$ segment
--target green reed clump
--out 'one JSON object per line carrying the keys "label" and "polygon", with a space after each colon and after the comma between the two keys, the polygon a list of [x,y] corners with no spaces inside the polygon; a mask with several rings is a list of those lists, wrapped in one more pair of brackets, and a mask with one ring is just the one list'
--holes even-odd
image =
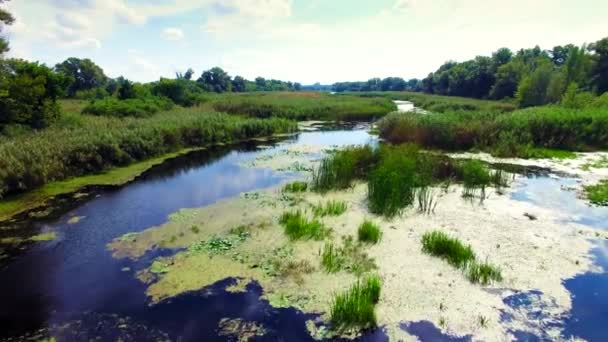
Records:
{"label": "green reed clump", "polygon": [[[418,205],[418,211],[424,214],[429,215],[434,213],[437,205],[437,196],[435,192],[432,188],[424,186],[416,189],[416,197]],[[449,187],[449,183],[446,183],[448,187]]]}
{"label": "green reed clump", "polygon": [[367,220],[366,220],[358,227],[358,238],[359,242],[375,244],[381,240],[382,236],[382,232],[379,226],[372,222]]}
{"label": "green reed clump", "polygon": [[212,143],[237,141],[282,132],[290,132],[297,129],[297,123],[283,119],[245,119],[225,114],[205,113],[196,107],[189,109],[175,109],[157,114],[149,118],[115,117],[81,115],[75,120],[12,138],[0,138],[0,196],[6,196],[34,189],[50,182],[98,172],[113,167],[127,165],[134,162],[151,158],[187,147],[201,146]]}
{"label": "green reed clump", "polygon": [[283,189],[284,192],[295,193],[297,193],[306,192],[308,188],[308,183],[301,181],[294,181],[296,182],[289,183],[284,186]]}
{"label": "green reed clump", "polygon": [[456,267],[463,267],[475,260],[475,255],[470,245],[465,245],[457,239],[449,236],[443,232],[437,231],[434,231],[423,234],[422,239],[423,251],[429,254],[445,260],[452,265]]}
{"label": "green reed clump", "polygon": [[335,201],[331,200],[323,204],[319,204],[312,207],[313,214],[320,217],[329,216],[339,216],[346,212],[348,207],[346,203],[342,201]]}
{"label": "green reed clump", "polygon": [[480,191],[482,198],[485,197],[485,189],[492,183],[492,177],[488,168],[483,162],[476,160],[469,160],[462,163],[461,169],[464,189],[463,196],[466,197],[470,197],[474,196],[475,192]]}
{"label": "green reed clump", "polygon": [[590,202],[597,205],[604,206],[608,206],[608,180],[604,180],[598,184],[584,187],[585,194]]}
{"label": "green reed clump", "polygon": [[329,235],[330,232],[329,228],[325,227],[321,222],[315,219],[311,220],[307,219],[300,210],[294,212],[284,212],[280,218],[280,224],[283,225],[285,233],[291,240],[309,239],[320,240]]}
{"label": "green reed clump", "polygon": [[363,245],[354,242],[352,236],[347,237],[343,238],[342,246],[338,247],[332,243],[326,243],[321,252],[321,265],[324,270],[329,273],[336,273],[340,271],[347,271],[347,272],[359,275],[363,274],[377,268],[375,262],[363,250]]}
{"label": "green reed clump", "polygon": [[502,274],[500,268],[487,262],[480,263],[476,262],[471,262],[467,267],[465,271],[466,275],[470,282],[475,283],[479,283],[483,285],[487,285],[494,281],[502,281]]}
{"label": "green reed clump", "polygon": [[368,180],[368,194],[369,208],[372,213],[383,215],[388,217],[392,217],[399,214],[402,209],[412,204],[414,200],[415,189],[419,184],[416,169],[416,160],[412,155],[398,151],[393,151],[387,150],[382,154],[380,163],[370,174]]}
{"label": "green reed clump", "polygon": [[349,147],[329,155],[322,160],[320,165],[313,173],[312,187],[314,191],[321,192],[325,192],[331,190],[337,190],[349,188],[354,180],[364,178],[367,174],[370,168],[374,163],[377,154],[368,146],[358,146],[356,147]]}
{"label": "green reed clump", "polygon": [[379,277],[375,276],[371,276],[363,281],[360,280],[353,284],[350,289],[343,293],[337,294],[332,301],[330,309],[330,321],[332,329],[340,333],[351,331],[359,331],[375,327],[377,323],[375,311],[375,305],[379,302],[381,287],[381,281]]}

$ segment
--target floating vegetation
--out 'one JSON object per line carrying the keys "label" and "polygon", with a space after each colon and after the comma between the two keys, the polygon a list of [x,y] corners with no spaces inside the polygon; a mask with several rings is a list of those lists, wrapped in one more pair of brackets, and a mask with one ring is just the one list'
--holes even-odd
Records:
{"label": "floating vegetation", "polygon": [[307,239],[321,240],[330,234],[330,229],[326,227],[319,221],[315,219],[309,221],[299,210],[294,212],[284,212],[279,221],[285,230],[285,234],[292,240]]}
{"label": "floating vegetation", "polygon": [[267,329],[263,325],[256,322],[251,322],[245,321],[239,318],[235,319],[222,318],[219,323],[218,328],[218,335],[240,342],[246,342],[257,337],[263,336],[267,333]]}
{"label": "floating vegetation", "polygon": [[358,227],[358,240],[359,242],[375,244],[379,242],[382,236],[382,232],[379,227],[379,226],[370,221],[366,220]]}
{"label": "floating vegetation", "polygon": [[49,232],[45,233],[42,233],[37,235],[31,236],[28,240],[33,242],[37,242],[50,241],[55,240],[57,237],[57,233],[55,232]]}
{"label": "floating vegetation", "polygon": [[321,252],[321,265],[326,272],[331,273],[336,273],[340,271],[345,271],[359,275],[370,271],[377,268],[377,267],[373,259],[368,256],[363,250],[363,246],[354,242],[353,236],[343,237],[343,243],[341,247],[337,247],[332,243],[326,243]]}
{"label": "floating vegetation", "polygon": [[600,159],[592,162],[586,163],[580,168],[585,171],[589,171],[592,168],[600,169],[601,168],[608,168],[608,157],[604,156],[603,155]]}
{"label": "floating vegetation", "polygon": [[588,186],[584,187],[585,194],[590,202],[597,205],[604,206],[608,206],[608,180],[603,180],[603,181],[595,185]]}
{"label": "floating vegetation", "polygon": [[245,241],[250,237],[249,231],[240,231],[237,233],[230,233],[229,235],[222,237],[218,236],[214,236],[207,240],[200,241],[193,244],[188,248],[191,253],[207,252],[213,255],[217,254],[221,254],[233,249]]}
{"label": "floating vegetation", "polygon": [[173,222],[180,223],[184,223],[188,222],[192,220],[196,217],[196,212],[191,209],[181,209],[176,212],[169,215],[169,220]]}
{"label": "floating vegetation", "polygon": [[168,272],[168,269],[170,265],[168,262],[163,261],[159,260],[154,260],[149,269],[149,272],[155,274],[163,274]]}
{"label": "floating vegetation", "polygon": [[123,235],[119,238],[119,241],[123,242],[127,242],[131,243],[135,242],[137,238],[139,235],[140,234],[135,232],[131,232]]}
{"label": "floating vegetation", "polygon": [[333,328],[336,332],[341,333],[352,331],[359,331],[375,327],[377,323],[375,311],[375,306],[379,301],[382,283],[379,277],[375,276],[370,276],[364,280],[357,281],[350,289],[343,293],[335,295],[330,308],[330,322]]}
{"label": "floating vegetation", "polygon": [[291,183],[286,184],[283,188],[283,192],[294,193],[299,193],[306,192],[308,188],[308,183],[300,181],[296,181]]}
{"label": "floating vegetation", "polygon": [[313,205],[312,210],[314,215],[319,217],[330,216],[339,216],[346,212],[348,207],[346,203],[342,201],[335,201],[331,200],[323,204]]}
{"label": "floating vegetation", "polygon": [[190,227],[190,229],[192,233],[197,234],[201,233],[200,232],[200,228],[198,226],[194,225]]}
{"label": "floating vegetation", "polygon": [[457,239],[449,236],[443,232],[437,231],[432,231],[424,234],[422,238],[423,250],[424,252],[445,260],[453,266],[462,269],[468,279],[472,283],[478,283],[486,285],[494,281],[502,281],[502,276],[500,268],[487,262],[481,262],[476,261],[476,257],[470,245],[465,245]]}

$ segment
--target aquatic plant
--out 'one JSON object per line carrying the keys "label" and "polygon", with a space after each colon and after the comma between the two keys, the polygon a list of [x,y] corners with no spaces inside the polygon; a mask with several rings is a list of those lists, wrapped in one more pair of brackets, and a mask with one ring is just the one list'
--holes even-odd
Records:
{"label": "aquatic plant", "polygon": [[360,147],[349,147],[331,154],[322,159],[319,167],[313,171],[312,190],[319,192],[326,192],[330,190],[337,190],[349,188],[355,179],[363,179],[367,174],[374,162],[376,155],[370,146],[362,146]]}
{"label": "aquatic plant", "polygon": [[[437,197],[433,189],[427,186],[423,187],[417,188],[415,192],[418,205],[418,211],[422,213],[427,215],[434,214],[437,204]],[[450,183],[446,183],[448,188]]]}
{"label": "aquatic plant", "polygon": [[308,188],[308,183],[300,181],[296,181],[291,183],[286,184],[283,188],[283,192],[293,193],[297,193],[306,192]]}
{"label": "aquatic plant", "polygon": [[423,234],[422,238],[423,252],[427,253],[445,260],[452,265],[456,267],[463,267],[475,260],[475,255],[470,245],[465,245],[457,239],[439,231],[433,231]]}
{"label": "aquatic plant", "polygon": [[236,234],[232,233],[225,236],[213,236],[209,239],[193,243],[189,248],[189,251],[192,253],[206,252],[213,255],[216,254],[221,254],[233,249],[245,241],[250,237],[250,233],[248,231],[244,231]]}
{"label": "aquatic plant", "polygon": [[309,221],[299,210],[294,212],[286,212],[282,214],[279,221],[281,225],[283,225],[285,233],[291,240],[308,239],[320,240],[329,235],[330,229],[326,227],[319,221],[315,219]]}
{"label": "aquatic plant", "polygon": [[363,281],[359,280],[349,288],[346,292],[335,295],[332,301],[330,309],[330,321],[332,329],[340,333],[351,331],[358,331],[375,327],[376,323],[375,305],[379,302],[381,287],[381,281],[379,277],[375,276],[371,276]]}
{"label": "aquatic plant", "polygon": [[479,283],[483,285],[487,285],[493,281],[502,281],[502,274],[500,268],[487,262],[480,263],[476,262],[471,262],[467,267],[465,272],[468,279],[473,283]]}
{"label": "aquatic plant", "polygon": [[368,220],[366,220],[358,227],[358,240],[361,242],[374,244],[378,243],[381,239],[382,235],[382,231],[380,230],[379,226]]}
{"label": "aquatic plant", "polygon": [[343,270],[358,275],[365,273],[377,268],[375,262],[363,251],[362,246],[354,242],[353,236],[348,236],[343,238],[341,247],[337,247],[332,243],[326,243],[321,252],[321,265],[326,272],[331,273],[335,273]]}
{"label": "aquatic plant", "polygon": [[194,225],[192,227],[191,225],[190,231],[191,229],[192,233],[196,234],[200,233],[200,228],[198,226]]}
{"label": "aquatic plant", "polygon": [[586,186],[584,188],[585,194],[591,203],[602,206],[608,206],[608,180],[604,180],[596,185]]}
{"label": "aquatic plant", "polygon": [[321,256],[321,264],[327,273],[335,273],[339,271],[343,268],[346,261],[342,253],[339,248],[335,247],[333,243],[326,243],[322,251]]}
{"label": "aquatic plant", "polygon": [[463,183],[463,197],[474,197],[478,191],[482,200],[485,198],[485,189],[491,184],[492,178],[487,167],[483,162],[476,160],[469,160],[462,163],[461,168]]}
{"label": "aquatic plant", "polygon": [[347,208],[348,208],[346,203],[342,201],[335,201],[331,200],[323,204],[319,204],[312,207],[313,214],[320,217],[329,216],[339,216],[346,212]]}

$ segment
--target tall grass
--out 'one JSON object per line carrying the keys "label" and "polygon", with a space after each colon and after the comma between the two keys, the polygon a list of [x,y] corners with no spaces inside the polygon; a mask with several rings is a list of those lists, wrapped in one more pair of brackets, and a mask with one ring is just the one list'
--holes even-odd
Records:
{"label": "tall grass", "polygon": [[308,220],[301,211],[296,211],[294,212],[286,212],[282,214],[279,221],[285,230],[285,234],[292,240],[308,239],[321,240],[330,234],[330,230],[317,220]]}
{"label": "tall grass", "polygon": [[348,207],[346,203],[342,201],[335,201],[331,200],[323,204],[319,204],[312,207],[313,214],[320,217],[329,216],[339,216],[345,213]]}
{"label": "tall grass", "polygon": [[381,117],[397,108],[389,99],[375,98],[364,98],[353,96],[334,96],[326,93],[308,92],[273,92],[271,93],[241,94],[228,94],[218,95],[212,104],[216,110],[233,114],[241,114],[259,118],[272,117],[280,117],[299,120],[321,119],[326,120],[367,120]]}
{"label": "tall grass", "polygon": [[371,276],[362,281],[360,280],[353,284],[350,289],[343,293],[335,295],[330,307],[330,321],[333,330],[338,332],[359,331],[375,327],[377,323],[375,311],[375,305],[379,302],[382,282],[378,276]]}
{"label": "tall grass", "polygon": [[388,115],[377,124],[381,137],[392,143],[414,142],[422,146],[450,150],[467,150],[473,147],[489,151],[498,156],[507,157],[517,156],[526,158],[553,157],[561,154],[551,151],[551,149],[572,150],[608,149],[608,108],[595,108],[573,109],[557,106],[545,106],[524,109],[509,113],[482,110],[476,111],[449,111],[441,114],[393,113]]}
{"label": "tall grass", "polygon": [[608,206],[608,180],[605,180],[597,184],[585,187],[584,190],[587,197],[591,203],[602,206]]}
{"label": "tall grass", "polygon": [[50,182],[97,172],[116,166],[123,166],[133,162],[150,158],[185,147],[200,146],[211,143],[227,142],[261,136],[267,136],[276,133],[293,131],[297,128],[294,122],[283,119],[245,119],[223,114],[201,112],[197,109],[177,109],[160,113],[150,118],[116,118],[69,114],[56,125],[38,132],[21,135],[14,138],[0,138],[0,196],[6,196],[34,189]]}
{"label": "tall grass", "polygon": [[466,197],[473,197],[478,190],[480,192],[481,198],[485,198],[485,191],[492,181],[492,177],[488,168],[483,162],[476,160],[470,160],[463,162],[461,167],[462,169],[463,187],[464,185],[463,196]]}
{"label": "tall grass", "polygon": [[370,146],[363,146],[361,147],[349,147],[329,155],[322,160],[320,165],[313,173],[312,187],[314,191],[320,192],[324,192],[335,189],[345,189],[351,186],[352,182],[356,179],[360,179],[364,178],[375,161],[376,155]]}
{"label": "tall grass", "polygon": [[470,263],[465,271],[466,275],[470,282],[475,283],[479,283],[483,285],[487,285],[494,281],[502,281],[502,274],[500,268],[487,262],[480,263],[476,262]]}
{"label": "tall grass", "polygon": [[375,244],[381,240],[382,236],[382,232],[379,227],[379,226],[368,220],[366,220],[358,227],[358,238],[359,242]]}

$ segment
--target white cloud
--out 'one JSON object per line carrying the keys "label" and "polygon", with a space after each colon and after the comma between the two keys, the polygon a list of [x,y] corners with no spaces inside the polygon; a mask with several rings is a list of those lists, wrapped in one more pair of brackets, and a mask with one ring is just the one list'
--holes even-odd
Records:
{"label": "white cloud", "polygon": [[163,39],[171,41],[178,41],[183,40],[185,35],[181,29],[172,27],[171,27],[164,29],[161,35]]}

